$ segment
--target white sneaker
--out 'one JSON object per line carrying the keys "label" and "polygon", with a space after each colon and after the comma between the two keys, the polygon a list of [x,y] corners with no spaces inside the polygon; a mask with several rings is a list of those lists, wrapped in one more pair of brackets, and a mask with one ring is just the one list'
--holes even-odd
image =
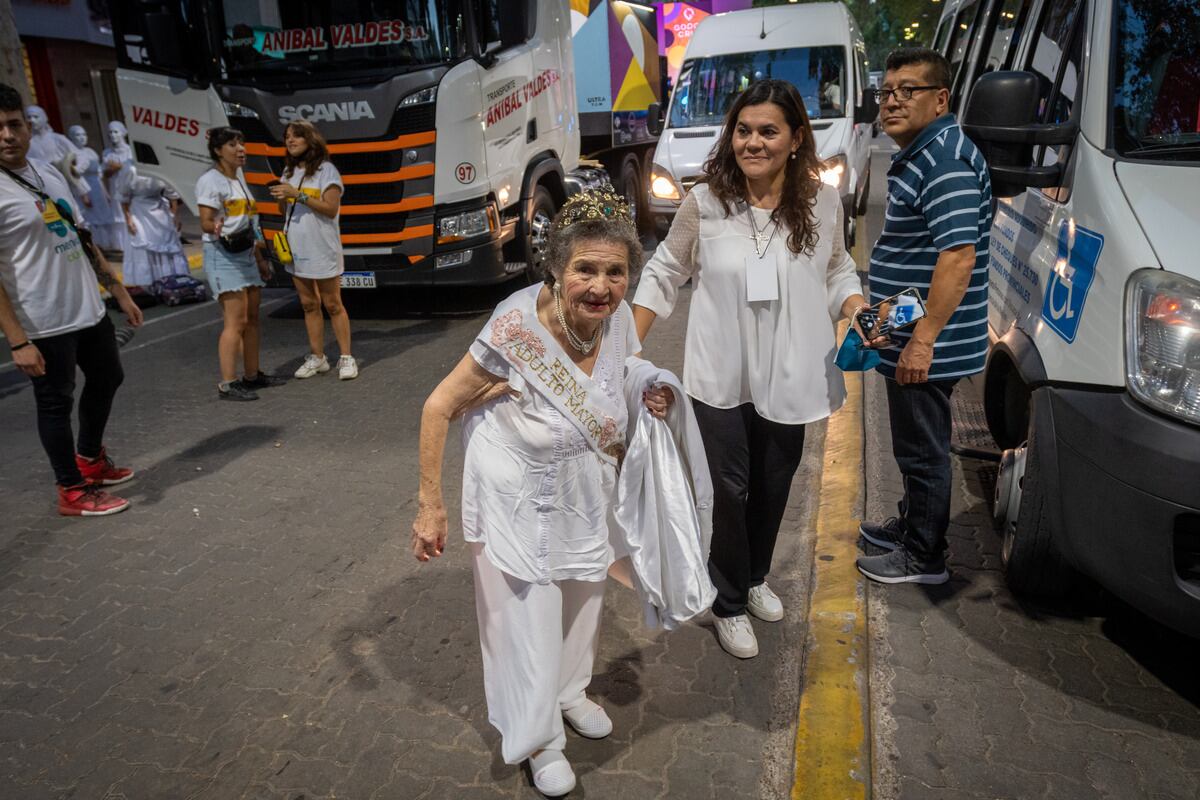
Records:
{"label": "white sneaker", "polygon": [[576,787],[576,776],[561,750],[547,750],[529,758],[530,767],[535,787],[546,797],[559,797],[565,795]]}
{"label": "white sneaker", "polygon": [[304,363],[295,371],[294,377],[298,379],[306,379],[314,376],[319,373],[324,373],[330,371],[330,365],[325,355],[318,356],[314,354],[309,354],[305,359]]}
{"label": "white sneaker", "polygon": [[585,698],[580,704],[569,709],[562,710],[562,715],[575,731],[584,737],[592,739],[600,739],[608,736],[613,730],[613,723],[603,708],[596,703]]}
{"label": "white sneaker", "polygon": [[758,644],[749,619],[745,614],[728,618],[713,617],[720,644],[725,651],[736,657],[746,659],[758,656]]}
{"label": "white sneaker", "polygon": [[783,604],[778,596],[765,583],[750,588],[747,610],[756,617],[764,621],[773,622],[781,620],[784,614]]}
{"label": "white sneaker", "polygon": [[338,362],[338,376],[340,380],[352,380],[358,376],[358,368],[357,363],[352,355],[340,355]]}

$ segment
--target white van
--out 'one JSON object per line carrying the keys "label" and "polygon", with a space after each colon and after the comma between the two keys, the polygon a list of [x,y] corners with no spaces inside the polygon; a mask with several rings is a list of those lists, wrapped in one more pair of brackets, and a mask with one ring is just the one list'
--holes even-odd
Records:
{"label": "white van", "polygon": [[756,79],[774,78],[790,81],[801,93],[814,130],[818,154],[824,162],[822,179],[840,189],[846,210],[847,242],[853,244],[856,217],[865,210],[868,194],[871,128],[878,111],[872,96],[863,92],[866,87],[865,47],[857,26],[843,3],[817,3],[744,10],[713,15],[701,20],[689,41],[654,157],[650,185],[649,209],[662,228],[673,217],[683,197],[700,176],[703,164],[718,140],[725,114],[738,94]]}
{"label": "white van", "polygon": [[1200,188],[1200,4],[1193,0],[961,0],[947,6],[934,41],[955,67],[953,99],[961,123],[989,160],[997,205],[991,239],[989,320],[991,349],[983,384],[989,429],[1005,451],[997,487],[997,513],[1004,521],[1003,558],[1012,587],[1034,593],[1062,593],[1074,571],[1086,574],[1134,606],[1185,633],[1200,637]]}

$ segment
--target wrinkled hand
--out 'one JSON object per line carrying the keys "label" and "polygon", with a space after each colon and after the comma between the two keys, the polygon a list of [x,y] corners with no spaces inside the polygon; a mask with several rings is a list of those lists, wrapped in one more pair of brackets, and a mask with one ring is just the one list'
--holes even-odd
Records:
{"label": "wrinkled hand", "polygon": [[643,402],[652,415],[660,419],[665,418],[675,400],[674,392],[667,386],[651,387],[643,392]]}
{"label": "wrinkled hand", "polygon": [[290,199],[294,199],[299,196],[300,192],[296,187],[284,182],[269,187],[269,191],[272,197],[277,200]]}
{"label": "wrinkled hand", "polygon": [[36,344],[31,344],[12,352],[14,364],[25,374],[32,377],[40,377],[45,375],[45,361]]}
{"label": "wrinkled hand", "polygon": [[447,537],[448,526],[445,508],[441,505],[428,505],[422,504],[412,527],[412,550],[415,558],[421,562],[426,562],[435,557],[440,557],[443,553]]}
{"label": "wrinkled hand", "polygon": [[119,300],[118,304],[124,314],[125,314],[130,325],[135,328],[139,327],[143,324],[144,318],[143,312],[136,304],[130,296],[126,293],[125,297]]}
{"label": "wrinkled hand", "polygon": [[137,234],[137,226],[132,218],[127,218],[126,222],[128,231],[131,235],[136,236]]}
{"label": "wrinkled hand", "polygon": [[928,373],[932,362],[934,351],[932,343],[924,342],[914,336],[903,349],[898,360],[896,374],[896,381],[902,385],[908,384],[923,383],[928,380]]}

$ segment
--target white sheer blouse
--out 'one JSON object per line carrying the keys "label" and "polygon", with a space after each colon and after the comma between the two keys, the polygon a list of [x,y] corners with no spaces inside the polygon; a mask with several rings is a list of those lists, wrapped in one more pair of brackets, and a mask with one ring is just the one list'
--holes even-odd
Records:
{"label": "white sheer blouse", "polygon": [[756,256],[750,213],[760,234],[771,229],[771,212],[744,204],[731,207],[728,217],[706,184],[697,184],[683,201],[668,234],[644,268],[633,302],[666,319],[674,309],[680,287],[691,278],[694,284],[686,337],[683,383],[687,394],[708,405],[726,409],[752,402],[760,416],[779,423],[801,424],[826,418],[844,403],[845,390],[840,370],[835,366],[836,344],[835,326],[846,298],[862,291],[855,264],[844,245],[841,201],[835,188],[822,185],[814,208],[819,240],[812,255],[791,253],[786,246],[787,230],[781,227],[763,253],[775,263],[778,281],[778,300],[748,301],[746,256]]}

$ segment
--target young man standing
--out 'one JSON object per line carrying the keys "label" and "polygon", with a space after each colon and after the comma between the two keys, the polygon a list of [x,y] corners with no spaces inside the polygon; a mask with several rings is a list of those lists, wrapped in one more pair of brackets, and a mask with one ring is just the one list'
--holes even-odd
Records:
{"label": "young man standing", "polygon": [[881,127],[901,148],[888,171],[888,199],[884,229],[873,250],[869,268],[872,304],[910,287],[918,290],[926,306],[926,316],[911,328],[893,333],[898,347],[880,350],[882,362],[878,369],[885,376],[894,454],[903,478],[904,492],[898,515],[880,524],[863,522],[859,529],[864,539],[891,552],[857,559],[858,570],[877,582],[940,584],[949,579],[944,557],[951,499],[951,394],[958,379],[982,371],[987,351],[987,257],[992,214],[990,181],[985,160],[948,111],[950,70],[945,58],[930,49],[900,49],[888,56],[883,83],[879,90]]}
{"label": "young man standing", "polygon": [[[129,501],[108,494],[100,487],[124,482],[133,477],[132,470],[115,466],[103,447],[103,435],[116,391],[123,377],[114,330],[97,288],[97,282],[106,287],[134,327],[142,323],[142,314],[97,248],[91,245],[95,261],[88,258],[74,221],[80,219],[68,183],[53,165],[27,158],[32,132],[17,91],[0,83],[0,327],[11,350],[15,365],[31,379],[38,411],[38,432],[55,474],[60,515],[104,516],[126,510]],[[71,421],[77,366],[86,378],[80,395],[78,448],[74,439]]]}

